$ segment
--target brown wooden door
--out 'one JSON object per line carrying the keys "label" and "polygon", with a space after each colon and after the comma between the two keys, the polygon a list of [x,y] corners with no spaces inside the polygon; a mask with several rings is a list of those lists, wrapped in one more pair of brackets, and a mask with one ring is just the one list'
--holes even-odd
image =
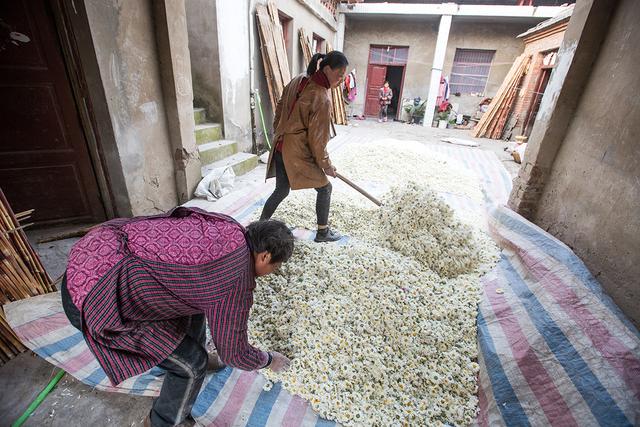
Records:
{"label": "brown wooden door", "polygon": [[367,86],[365,108],[365,115],[370,116],[377,116],[380,110],[379,99],[379,89],[383,86],[386,77],[387,69],[386,65],[377,65],[371,64],[368,66],[367,81]]}
{"label": "brown wooden door", "polygon": [[0,130],[0,184],[14,210],[19,211],[35,208],[34,220],[38,222],[73,221],[96,222],[103,221],[105,216],[89,154],[55,27],[52,2],[45,0],[14,0],[0,2]]}

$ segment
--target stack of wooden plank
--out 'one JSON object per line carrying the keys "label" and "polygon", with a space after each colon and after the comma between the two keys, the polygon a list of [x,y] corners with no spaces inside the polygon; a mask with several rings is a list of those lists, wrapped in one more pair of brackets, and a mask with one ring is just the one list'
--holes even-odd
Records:
{"label": "stack of wooden plank", "polygon": [[[19,222],[27,220],[33,211],[14,214],[1,189],[0,191],[0,306],[9,302],[55,291],[51,280],[28,241],[23,229],[28,224],[21,226]],[[5,318],[3,311],[0,307],[0,363],[3,364],[26,349],[10,328]]]}
{"label": "stack of wooden plank", "polygon": [[299,34],[300,42],[303,54],[304,61],[305,67],[309,64],[313,55],[312,48],[309,39],[306,34],[304,28],[299,28]]}
{"label": "stack of wooden plank", "polygon": [[[342,87],[338,86],[337,88],[333,88],[331,89],[333,105],[333,120],[335,124],[343,125],[347,125],[347,117]],[[328,53],[333,50],[330,44],[328,42],[326,45],[326,52]]]}
{"label": "stack of wooden plank", "polygon": [[485,137],[495,139],[501,139],[505,126],[512,112],[523,77],[526,75],[531,58],[529,54],[521,54],[514,62],[509,72],[503,81],[496,95],[492,100],[488,108],[476,126],[474,134],[475,137]]}
{"label": "stack of wooden plank", "polygon": [[256,11],[263,62],[272,108],[275,110],[277,103],[283,92],[284,87],[289,83],[291,79],[284,37],[282,27],[279,19],[277,7],[274,0],[269,0],[268,5],[260,4],[256,4]]}

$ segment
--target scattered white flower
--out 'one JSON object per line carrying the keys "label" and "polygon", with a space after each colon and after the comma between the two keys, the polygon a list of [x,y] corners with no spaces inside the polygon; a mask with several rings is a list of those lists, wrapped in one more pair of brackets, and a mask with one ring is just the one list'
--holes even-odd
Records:
{"label": "scattered white flower", "polygon": [[[292,358],[291,369],[282,373],[263,370],[268,380],[264,390],[281,380],[283,388],[306,399],[321,416],[348,425],[384,426],[393,425],[469,425],[475,420],[477,408],[477,365],[476,318],[480,291],[479,278],[496,262],[498,250],[480,229],[462,224],[435,192],[448,191],[443,186],[448,182],[456,184],[448,190],[480,198],[478,183],[447,169],[443,183],[433,163],[441,162],[388,146],[370,148],[368,144],[345,149],[345,155],[333,160],[346,175],[364,182],[389,181],[392,187],[384,197],[384,206],[379,208],[348,193],[334,192],[332,203],[332,226],[354,238],[342,245],[297,241],[293,257],[274,274],[258,279],[249,327],[251,341],[262,348],[279,351]],[[277,217],[291,225],[313,227],[315,192],[292,192],[277,210]],[[424,174],[425,164],[431,168],[428,175]]]}

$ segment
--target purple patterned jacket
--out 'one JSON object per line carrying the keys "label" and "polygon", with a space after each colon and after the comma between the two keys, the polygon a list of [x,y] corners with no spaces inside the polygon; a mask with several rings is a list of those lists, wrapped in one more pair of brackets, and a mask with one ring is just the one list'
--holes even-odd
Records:
{"label": "purple patterned jacket", "polygon": [[206,315],[218,354],[226,364],[245,370],[253,370],[266,366],[268,354],[250,345],[247,336],[247,324],[255,287],[255,276],[252,254],[244,235],[244,228],[230,217],[193,208],[179,207],[164,215],[111,220],[92,230],[72,247],[67,268],[67,286],[72,300],[81,312],[82,331],[89,347],[114,385],[156,366],[169,356],[182,341],[191,315],[202,313]]}

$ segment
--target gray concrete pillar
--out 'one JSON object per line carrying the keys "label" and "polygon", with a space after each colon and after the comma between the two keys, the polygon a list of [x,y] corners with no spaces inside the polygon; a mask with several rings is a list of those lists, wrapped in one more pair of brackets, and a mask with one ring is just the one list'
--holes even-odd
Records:
{"label": "gray concrete pillar", "polygon": [[344,13],[338,13],[338,26],[336,36],[335,50],[343,52],[344,50],[344,42],[346,17]]}
{"label": "gray concrete pillar", "polygon": [[524,163],[514,181],[514,185],[508,203],[511,208],[528,219],[533,219],[546,179],[565,136],[572,117],[599,51],[600,46],[606,36],[611,15],[617,0],[598,1],[592,0],[585,0],[576,3],[575,7],[558,53],[558,59],[544,94],[534,126],[530,135]]}
{"label": "gray concrete pillar", "polygon": [[201,165],[194,132],[195,125],[193,111],[193,93],[191,77],[191,69],[186,16],[184,0],[154,0],[153,5],[156,35],[162,83],[163,98],[174,161],[176,186],[179,203],[184,203],[190,199],[201,177]]}
{"label": "gray concrete pillar", "polygon": [[431,72],[431,76],[428,96],[426,106],[423,126],[432,126],[433,118],[433,113],[436,106],[436,102],[439,91],[440,84],[448,40],[452,18],[450,14],[441,16]]}

